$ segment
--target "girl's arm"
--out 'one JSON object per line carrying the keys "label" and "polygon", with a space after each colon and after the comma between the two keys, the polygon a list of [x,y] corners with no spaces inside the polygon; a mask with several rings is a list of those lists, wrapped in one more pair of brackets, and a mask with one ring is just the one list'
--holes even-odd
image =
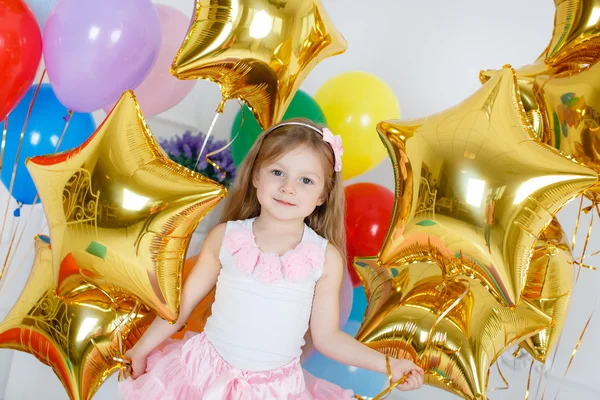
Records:
{"label": "girl's arm", "polygon": [[132,360],[133,377],[135,378],[145,372],[145,361],[150,352],[163,342],[182,328],[194,309],[210,292],[215,286],[221,267],[219,256],[222,241],[225,231],[226,224],[219,224],[210,231],[205,239],[198,259],[191,272],[184,283],[180,304],[180,311],[178,319],[174,324],[169,324],[166,320],[156,317],[139,341],[124,355]]}
{"label": "girl's arm", "polygon": [[[323,274],[316,286],[311,317],[310,327],[315,348],[324,355],[341,363],[382,373],[387,375],[385,356],[363,344],[339,329],[339,293],[343,275],[344,264],[340,252],[332,246],[328,245],[325,257],[325,265]],[[408,390],[415,389],[421,386],[423,382],[423,370],[408,360],[391,359],[390,363],[394,382],[407,374],[411,374],[403,384],[397,387],[401,390]]]}

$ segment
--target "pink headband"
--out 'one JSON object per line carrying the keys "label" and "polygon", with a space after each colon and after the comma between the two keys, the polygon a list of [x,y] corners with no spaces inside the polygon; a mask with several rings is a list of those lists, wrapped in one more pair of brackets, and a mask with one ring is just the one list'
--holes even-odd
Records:
{"label": "pink headband", "polygon": [[265,134],[269,133],[277,128],[287,125],[293,125],[306,127],[320,134],[325,142],[329,143],[333,151],[335,160],[334,171],[340,172],[342,167],[342,162],[341,158],[343,154],[344,150],[343,149],[342,140],[340,135],[335,135],[327,128],[323,128],[322,132],[321,130],[309,124],[303,123],[302,122],[288,121],[273,126],[266,131]]}

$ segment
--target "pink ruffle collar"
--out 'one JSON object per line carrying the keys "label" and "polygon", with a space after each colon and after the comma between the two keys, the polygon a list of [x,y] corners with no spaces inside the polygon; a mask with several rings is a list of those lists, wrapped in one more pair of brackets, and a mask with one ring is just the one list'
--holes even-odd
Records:
{"label": "pink ruffle collar", "polygon": [[315,242],[305,241],[304,234],[301,242],[293,249],[280,256],[273,252],[263,252],[258,248],[253,232],[246,228],[242,227],[229,230],[223,240],[227,249],[234,258],[240,271],[247,275],[253,274],[257,279],[265,283],[275,283],[283,279],[296,282],[307,278],[313,270],[319,268],[323,263],[323,252],[320,246]]}

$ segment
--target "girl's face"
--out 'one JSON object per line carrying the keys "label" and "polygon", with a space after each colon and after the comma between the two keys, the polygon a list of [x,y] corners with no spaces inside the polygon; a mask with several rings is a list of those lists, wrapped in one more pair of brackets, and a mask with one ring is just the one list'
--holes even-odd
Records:
{"label": "girl's face", "polygon": [[262,211],[266,211],[274,217],[281,220],[303,219],[312,213],[314,209],[325,201],[325,171],[322,160],[316,152],[305,145],[286,153],[277,160],[263,163],[253,178],[253,184],[257,191],[257,195]]}

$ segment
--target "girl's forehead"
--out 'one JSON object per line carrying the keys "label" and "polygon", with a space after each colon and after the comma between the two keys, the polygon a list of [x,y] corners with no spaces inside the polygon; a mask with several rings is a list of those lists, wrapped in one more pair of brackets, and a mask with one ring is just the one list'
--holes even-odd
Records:
{"label": "girl's forehead", "polygon": [[321,174],[324,172],[324,158],[320,156],[317,150],[311,148],[306,146],[302,146],[283,153],[277,157],[267,161],[264,166],[275,164],[280,164],[290,168],[301,169],[305,171],[309,171],[314,173]]}

